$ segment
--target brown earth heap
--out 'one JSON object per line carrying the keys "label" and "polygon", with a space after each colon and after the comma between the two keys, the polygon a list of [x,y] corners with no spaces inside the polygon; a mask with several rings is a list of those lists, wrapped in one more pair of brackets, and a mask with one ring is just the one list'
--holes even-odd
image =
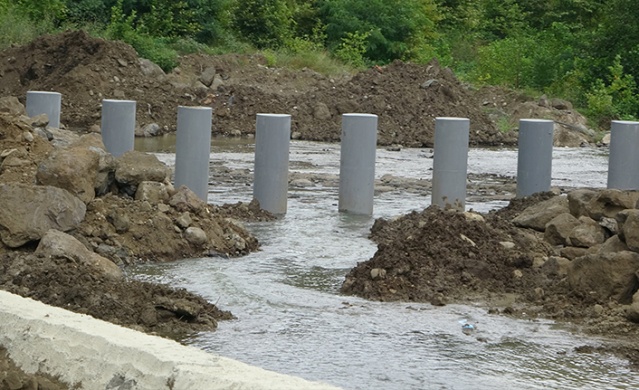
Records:
{"label": "brown earth heap", "polygon": [[168,75],[148,61],[139,59],[131,47],[122,43],[93,38],[80,31],[40,37],[28,45],[8,49],[2,52],[3,61],[0,65],[0,96],[24,96],[28,90],[56,91],[63,94],[62,123],[73,129],[86,130],[99,122],[101,100],[105,98],[137,100],[137,122],[140,128],[155,122],[161,126],[158,132],[175,130],[177,105],[210,106],[214,109],[213,131],[217,134],[249,134],[254,132],[255,114],[262,112],[288,113],[292,115],[292,132],[301,139],[331,141],[339,141],[341,113],[365,112],[379,115],[379,141],[380,145],[399,144],[412,147],[433,146],[434,117],[442,116],[470,118],[473,130],[469,136],[472,144],[493,145],[512,144],[517,134],[499,131],[487,115],[483,106],[468,88],[460,83],[449,68],[441,68],[435,60],[426,66],[396,62],[386,67],[376,67],[353,76],[330,79],[309,70],[295,72],[267,68],[261,56],[211,56],[193,55],[180,58],[181,66]]}
{"label": "brown earth heap", "polygon": [[569,322],[590,333],[617,338],[606,348],[631,360],[635,368],[639,366],[639,235],[638,192],[613,190],[594,191],[582,189],[570,192],[567,197],[544,194],[513,201],[509,207],[484,215],[471,212],[464,213],[432,207],[391,220],[377,219],[371,231],[371,238],[378,243],[378,250],[370,260],[360,263],[346,276],[340,292],[375,300],[427,302],[438,306],[454,302],[486,305],[489,313],[499,313],[532,319],[540,317]]}

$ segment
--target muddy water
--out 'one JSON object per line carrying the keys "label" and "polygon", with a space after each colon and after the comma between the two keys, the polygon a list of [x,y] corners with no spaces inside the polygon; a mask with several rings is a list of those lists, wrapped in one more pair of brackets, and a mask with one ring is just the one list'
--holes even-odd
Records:
{"label": "muddy water", "polygon": [[[375,252],[375,245],[366,238],[373,219],[337,214],[337,188],[329,183],[290,189],[288,215],[276,222],[249,224],[249,228],[262,242],[262,251],[237,259],[191,259],[166,264],[141,266],[135,270],[138,278],[167,283],[194,291],[238,316],[237,320],[220,323],[218,332],[194,335],[188,342],[203,349],[268,369],[326,382],[348,389],[625,389],[639,388],[639,378],[628,370],[626,362],[607,355],[577,353],[574,347],[600,344],[600,340],[577,336],[568,329],[548,321],[519,321],[487,314],[480,306],[451,305],[435,308],[428,304],[378,303],[339,295],[338,290],[346,272],[358,262],[368,260]],[[567,187],[580,186],[605,187],[607,160],[605,151],[596,149],[555,149],[553,165],[553,185]],[[377,178],[387,175],[410,179],[431,178],[432,151],[415,149],[398,152],[378,151]],[[291,171],[335,176],[339,171],[339,145],[293,142],[291,146]],[[471,149],[468,172],[478,180],[508,181],[516,172],[516,151]],[[427,190],[393,190],[382,192],[376,197],[374,217],[391,217],[430,205]],[[212,167],[252,170],[253,145],[248,142],[213,140]],[[218,180],[212,174],[209,203],[226,203],[251,200],[251,188],[243,176],[235,184]],[[174,163],[170,140],[164,145],[135,145],[139,149],[162,151],[158,156],[169,164]],[[483,201],[480,193],[466,205],[482,212],[505,204],[504,200]],[[476,324],[477,332],[471,335],[462,334],[460,320]]]}

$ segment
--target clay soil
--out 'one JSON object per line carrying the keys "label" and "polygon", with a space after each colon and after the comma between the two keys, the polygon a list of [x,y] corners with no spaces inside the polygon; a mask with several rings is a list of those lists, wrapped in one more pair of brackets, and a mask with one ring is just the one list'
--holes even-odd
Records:
{"label": "clay soil", "polygon": [[[226,55],[220,56],[191,55],[180,58],[180,67],[168,75],[141,62],[134,50],[123,43],[97,39],[77,31],[39,38],[30,44],[5,50],[0,57],[0,97],[17,96],[23,103],[27,90],[57,91],[63,93],[62,123],[71,129],[86,133],[100,123],[101,99],[108,98],[137,100],[138,126],[156,123],[165,131],[175,131],[177,105],[208,106],[214,109],[213,132],[218,135],[246,135],[254,133],[255,114],[262,112],[291,113],[294,137],[308,140],[339,141],[341,113],[366,112],[379,115],[379,144],[384,145],[400,144],[409,147],[431,147],[433,142],[435,116],[471,118],[470,142],[474,145],[512,145],[516,140],[516,131],[500,131],[487,112],[516,103],[522,96],[493,91],[491,97],[460,82],[451,71],[434,61],[425,66],[396,62],[385,67],[372,68],[353,75],[330,78],[307,69],[296,71],[269,68],[261,56]],[[379,300],[421,301],[441,305],[450,302],[487,301],[492,313],[534,317],[541,316],[574,323],[596,333],[605,333],[625,340],[639,336],[639,327],[626,321],[616,305],[604,306],[604,314],[595,314],[587,297],[571,296],[563,282],[535,271],[531,254],[552,251],[513,229],[508,220],[527,205],[520,201],[499,212],[486,216],[487,224],[467,220],[461,215],[430,208],[419,213],[415,212],[393,221],[377,220],[370,235],[380,246],[374,258],[355,267],[347,277],[341,292]],[[42,259],[31,253],[33,248],[14,251],[0,248],[0,288],[141,331],[179,339],[192,332],[215,329],[217,321],[233,318],[231,313],[221,310],[190,292],[133,280],[116,283],[81,264],[65,259]],[[241,220],[262,220],[270,218],[251,205],[240,204],[211,209],[220,219],[233,218]],[[47,378],[33,379],[14,371],[0,350],[0,383],[10,376],[24,388],[33,388],[33,383],[46,384],[38,388],[58,389]],[[201,84],[201,75],[211,67],[222,81],[213,89]],[[34,164],[51,150],[38,143],[25,152]],[[611,349],[638,363],[639,348],[612,345]],[[380,282],[367,282],[373,268],[393,270]],[[505,252],[498,243],[511,238],[525,251]],[[130,201],[114,199],[104,207],[135,208]],[[11,178],[26,181],[33,172]],[[504,297],[515,297],[503,306]],[[255,250],[256,241],[246,250]],[[150,216],[133,214],[136,219]],[[427,223],[432,229],[421,229]]]}

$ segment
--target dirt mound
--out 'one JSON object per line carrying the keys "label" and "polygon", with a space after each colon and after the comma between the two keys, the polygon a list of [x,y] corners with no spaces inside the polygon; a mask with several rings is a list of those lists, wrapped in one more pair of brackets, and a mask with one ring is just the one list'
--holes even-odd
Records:
{"label": "dirt mound", "polygon": [[[450,69],[440,67],[437,61],[433,60],[429,65],[416,65],[397,61],[385,67],[375,67],[356,75],[349,81],[343,84],[309,93],[297,100],[297,109],[293,114],[302,137],[328,141],[338,141],[340,136],[340,115],[349,112],[364,112],[379,115],[379,141],[380,145],[399,144],[410,147],[431,147],[433,144],[435,117],[464,117],[470,119],[472,130],[470,136],[470,144],[496,145],[514,142],[513,136],[498,131],[490,120],[482,111],[479,104],[472,95],[456,78]],[[326,114],[327,107],[330,118]]]}
{"label": "dirt mound", "polygon": [[222,311],[201,297],[181,289],[174,289],[166,286],[132,280],[113,279],[82,263],[61,257],[43,258],[29,253],[13,252],[0,256],[0,287],[4,290],[76,312],[89,315],[113,323],[179,340],[193,332],[214,330],[217,326],[217,321],[234,318],[229,312]]}
{"label": "dirt mound", "polygon": [[194,98],[185,91],[173,91],[173,86],[166,81],[166,77],[160,69],[147,63],[144,67],[134,49],[127,44],[90,37],[84,31],[70,31],[61,34],[41,36],[27,45],[8,49],[2,52],[2,56],[5,60],[0,66],[1,81],[0,96],[19,96],[23,104],[27,90],[57,91],[63,94],[61,121],[68,127],[86,131],[93,124],[100,122],[101,99],[129,99],[137,101],[137,119],[140,126],[153,122],[164,124],[175,123],[177,105],[193,105]]}
{"label": "dirt mound", "polygon": [[[507,232],[482,221],[469,219],[462,213],[443,211],[436,207],[430,207],[419,213],[414,212],[392,221],[377,219],[371,231],[371,238],[378,243],[378,250],[371,260],[361,263],[348,274],[341,290],[345,293],[359,295],[366,298],[385,301],[390,300],[423,301],[439,304],[471,295],[486,295],[490,293],[509,293],[535,287],[540,281],[532,275],[533,259],[520,251],[505,251],[501,242],[512,242],[513,238]],[[522,277],[525,272],[531,277]],[[516,269],[523,274],[516,274]]]}
{"label": "dirt mound", "polygon": [[1,85],[0,95],[24,97],[28,90],[49,90],[63,93],[62,122],[69,127],[84,130],[100,122],[100,106],[103,98],[136,100],[138,127],[157,122],[164,131],[175,131],[177,106],[210,106],[214,109],[213,133],[239,135],[254,132],[256,113],[289,113],[293,116],[292,131],[301,139],[328,141],[338,141],[341,133],[341,113],[365,112],[379,115],[379,141],[380,145],[399,144],[412,147],[433,146],[434,117],[442,116],[465,117],[471,120],[471,143],[486,145],[513,144],[516,134],[498,131],[471,92],[459,82],[451,71],[434,61],[427,65],[417,65],[397,62],[385,67],[375,67],[351,77],[344,76],[331,79],[309,70],[294,71],[266,67],[264,57],[234,55],[214,56],[192,55],[181,58],[181,65],[168,75],[149,62],[138,58],[134,50],[126,44],[91,37],[80,31],[70,31],[63,34],[43,36],[25,46],[7,49],[1,53],[6,60],[0,66]]}

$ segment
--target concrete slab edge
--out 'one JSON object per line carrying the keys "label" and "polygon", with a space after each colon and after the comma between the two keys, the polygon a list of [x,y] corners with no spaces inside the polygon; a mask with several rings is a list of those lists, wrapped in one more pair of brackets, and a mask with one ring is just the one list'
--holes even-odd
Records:
{"label": "concrete slab edge", "polygon": [[58,377],[65,383],[76,385],[81,389],[168,389],[172,390],[193,389],[223,389],[252,390],[273,389],[282,390],[291,389],[326,390],[339,388],[325,384],[306,380],[269,371],[227,358],[208,353],[194,347],[185,346],[171,340],[153,336],[45,304],[0,290],[0,346],[4,347],[13,361],[27,373],[42,372]]}

